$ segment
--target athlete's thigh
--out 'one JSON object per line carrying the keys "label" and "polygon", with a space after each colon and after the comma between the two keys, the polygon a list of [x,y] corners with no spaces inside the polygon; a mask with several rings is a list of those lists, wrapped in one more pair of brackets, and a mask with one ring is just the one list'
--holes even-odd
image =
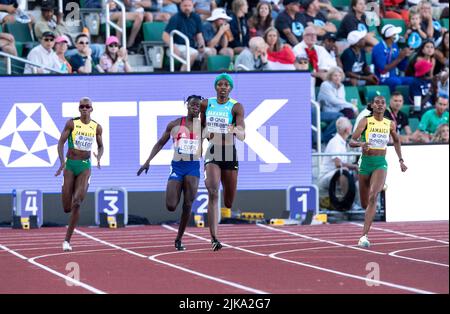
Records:
{"label": "athlete's thigh", "polygon": [[359,185],[360,197],[361,205],[364,209],[365,208],[368,206],[369,195],[370,187],[370,176],[360,174],[359,177]]}
{"label": "athlete's thigh", "polygon": [[74,194],[75,177],[72,171],[65,169],[64,170],[63,175],[62,196],[63,205],[64,209],[68,209],[71,207],[73,192]]}
{"label": "athlete's thigh", "polygon": [[79,201],[83,201],[87,192],[89,184],[89,181],[91,173],[91,169],[87,169],[82,172],[75,178],[74,197],[75,198],[81,200]]}
{"label": "athlete's thigh", "polygon": [[381,192],[384,186],[387,172],[386,171],[381,169],[378,169],[374,171],[373,172],[370,179],[370,189],[369,193],[377,193]]}
{"label": "athlete's thigh", "polygon": [[221,179],[223,187],[224,193],[224,199],[227,200],[233,201],[235,196],[237,187],[238,171],[236,170],[222,170],[221,175]]}
{"label": "athlete's thigh", "polygon": [[205,165],[205,185],[208,190],[210,189],[214,189],[218,190],[219,188],[221,175],[221,171],[220,167],[216,164],[212,163],[209,163]]}
{"label": "athlete's thigh", "polygon": [[197,194],[199,182],[199,178],[195,176],[185,176],[183,184],[183,190],[185,202],[188,201],[193,202]]}

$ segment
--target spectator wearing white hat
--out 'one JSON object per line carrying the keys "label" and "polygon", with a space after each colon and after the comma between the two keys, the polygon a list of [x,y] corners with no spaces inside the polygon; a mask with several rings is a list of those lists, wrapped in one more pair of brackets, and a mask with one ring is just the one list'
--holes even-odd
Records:
{"label": "spectator wearing white hat", "polygon": [[406,47],[400,50],[396,42],[397,42],[402,29],[391,24],[386,24],[381,31],[381,36],[384,38],[373,48],[372,55],[372,61],[375,67],[375,72],[381,84],[388,85],[392,93],[397,85],[409,85],[413,82],[413,77],[401,76],[398,75],[397,70],[403,71],[406,69],[408,62],[408,58],[413,52],[412,48]]}
{"label": "spectator wearing white hat", "polygon": [[374,85],[378,84],[378,78],[370,72],[370,68],[367,62],[365,50],[367,32],[355,30],[349,33],[347,37],[347,41],[351,46],[345,50],[341,56],[341,60],[343,65],[343,69],[346,76],[346,85],[359,86],[370,85]]}
{"label": "spectator wearing white hat", "polygon": [[234,56],[234,50],[228,46],[232,37],[229,21],[231,21],[231,17],[227,16],[225,9],[221,8],[217,8],[212,11],[211,15],[203,25],[203,34],[207,47],[216,49],[219,55],[227,55],[233,58]]}

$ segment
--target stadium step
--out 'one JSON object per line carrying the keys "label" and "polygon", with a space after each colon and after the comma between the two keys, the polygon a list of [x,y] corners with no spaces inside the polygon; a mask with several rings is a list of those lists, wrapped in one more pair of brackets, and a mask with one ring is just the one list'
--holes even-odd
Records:
{"label": "stadium step", "polygon": [[145,57],[143,54],[129,54],[128,56],[128,60],[131,66],[134,68],[141,66],[146,66]]}

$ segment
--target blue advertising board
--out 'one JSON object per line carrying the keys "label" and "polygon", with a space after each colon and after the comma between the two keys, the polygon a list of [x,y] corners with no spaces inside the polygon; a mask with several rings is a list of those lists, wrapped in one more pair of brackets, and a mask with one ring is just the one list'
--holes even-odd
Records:
{"label": "blue advertising board", "polygon": [[[154,74],[67,76],[40,76],[0,77],[2,92],[0,103],[0,193],[10,193],[11,189],[37,188],[47,193],[60,193],[62,177],[55,178],[54,174],[59,166],[57,143],[67,119],[79,116],[78,103],[82,97],[90,97],[93,102],[92,118],[103,127],[104,152],[101,170],[93,166],[89,192],[105,186],[119,186],[131,191],[165,191],[172,154],[172,140],[168,143],[152,162],[148,175],[137,177],[136,172],[148,157],[152,148],[165,129],[169,121],[186,114],[187,110],[184,101],[191,93],[207,97],[215,97],[214,81],[216,73],[180,74]],[[311,181],[311,131],[310,74],[297,72],[267,72],[263,73],[233,73],[234,87],[230,96],[243,104],[245,112],[246,134],[245,142],[236,141],[240,164],[238,190],[285,189],[292,184],[309,185]],[[204,187],[203,177],[200,181],[200,187]],[[96,152],[96,143],[92,149]]]}

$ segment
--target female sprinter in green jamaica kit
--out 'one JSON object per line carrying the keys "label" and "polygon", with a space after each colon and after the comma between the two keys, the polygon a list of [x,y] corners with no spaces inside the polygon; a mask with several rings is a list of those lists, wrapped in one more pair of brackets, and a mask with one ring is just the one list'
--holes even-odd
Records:
{"label": "female sprinter in green jamaica kit", "polygon": [[[92,110],[92,102],[89,98],[85,97],[80,100],[79,105],[80,117],[74,118],[67,121],[58,143],[58,153],[61,165],[55,175],[56,177],[64,170],[64,176],[62,190],[62,200],[64,212],[71,213],[70,221],[63,246],[63,251],[71,251],[70,240],[79,219],[80,206],[84,199],[88,189],[91,172],[91,164],[90,160],[91,154],[91,148],[95,138],[98,148],[98,152],[93,154],[97,160],[97,166],[100,170],[100,160],[103,154],[102,129],[100,125],[90,118]],[[66,161],[64,158],[64,145],[67,140],[69,148],[66,157]]]}
{"label": "female sprinter in green jamaica kit", "polygon": [[360,160],[359,171],[359,184],[361,204],[365,211],[365,221],[362,235],[357,244],[362,247],[369,247],[368,233],[376,212],[377,197],[384,187],[387,172],[386,151],[387,145],[391,135],[394,142],[394,147],[399,159],[401,171],[405,172],[407,168],[402,158],[400,141],[394,122],[384,117],[386,106],[386,99],[379,95],[374,97],[371,107],[372,114],[362,119],[359,123],[351,138],[349,145],[352,147],[362,147],[363,152]]}

